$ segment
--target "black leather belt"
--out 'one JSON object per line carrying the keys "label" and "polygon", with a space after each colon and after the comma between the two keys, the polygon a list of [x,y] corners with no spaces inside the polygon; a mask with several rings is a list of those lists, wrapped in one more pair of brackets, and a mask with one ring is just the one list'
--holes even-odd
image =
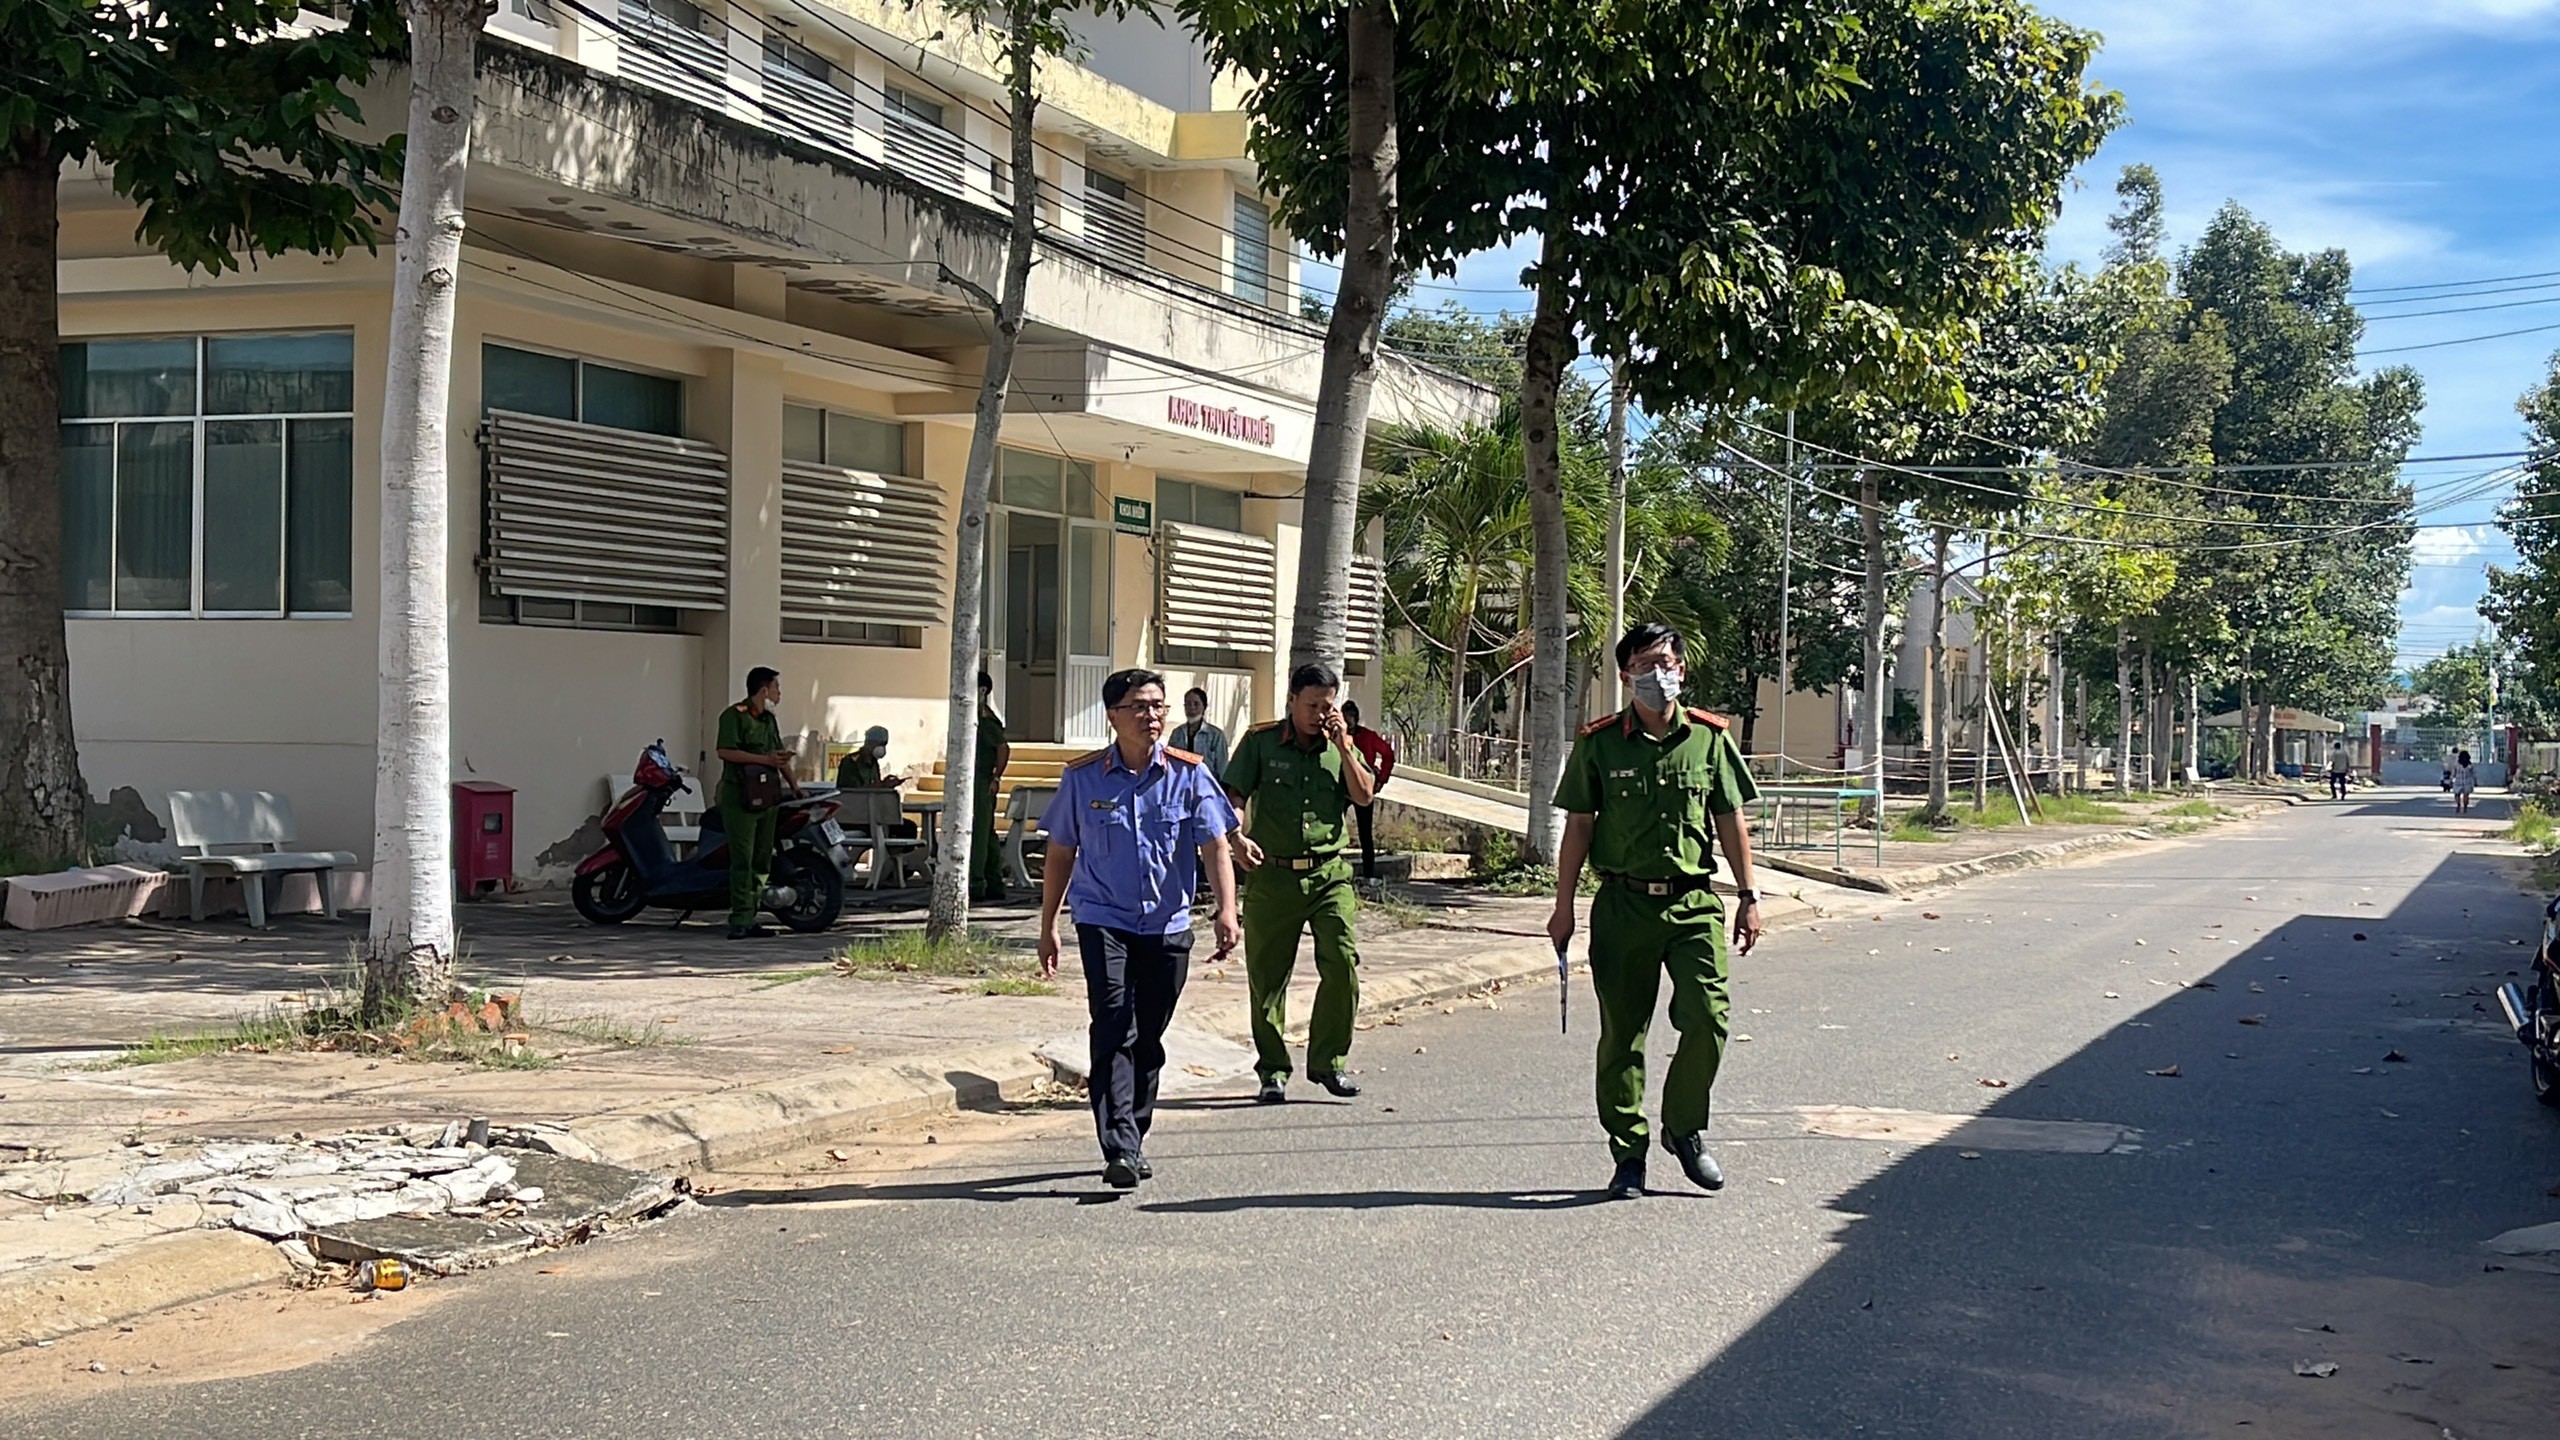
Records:
{"label": "black leather belt", "polygon": [[1711,889],[1712,880],[1704,877],[1669,880],[1650,880],[1604,873],[1601,878],[1607,883],[1650,898],[1676,898]]}

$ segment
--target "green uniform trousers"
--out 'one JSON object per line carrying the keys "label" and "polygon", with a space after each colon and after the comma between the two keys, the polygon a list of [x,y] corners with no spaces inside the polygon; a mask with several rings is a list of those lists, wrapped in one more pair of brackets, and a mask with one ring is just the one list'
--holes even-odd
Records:
{"label": "green uniform trousers", "polygon": [[1002,900],[1006,892],[1005,859],[996,826],[997,796],[991,779],[982,775],[974,797],[974,829],[971,849],[970,882],[971,898],[979,900]]}
{"label": "green uniform trousers", "polygon": [[1284,860],[1269,860],[1247,877],[1241,915],[1257,1073],[1265,1082],[1286,1080],[1293,1068],[1285,1037],[1287,988],[1293,973],[1301,934],[1312,928],[1319,981],[1309,1025],[1306,1068],[1313,1077],[1339,1074],[1350,1046],[1358,1003],[1357,949],[1354,934],[1357,899],[1349,861],[1335,855],[1309,871],[1291,871]]}
{"label": "green uniform trousers", "polygon": [[779,815],[778,807],[750,813],[734,801],[724,799],[720,806],[729,862],[730,927],[739,928],[758,923],[762,894],[772,867]]}
{"label": "green uniform trousers", "polygon": [[1703,1132],[1709,1121],[1710,1092],[1726,1048],[1729,1016],[1726,918],[1720,897],[1704,889],[1679,897],[1651,898],[1604,881],[1590,913],[1590,967],[1600,1015],[1595,1088],[1598,1113],[1616,1160],[1643,1157],[1649,1132],[1643,1109],[1646,1080],[1646,1044],[1665,970],[1673,984],[1670,1017],[1680,1039],[1663,1086],[1662,1123],[1669,1136]]}

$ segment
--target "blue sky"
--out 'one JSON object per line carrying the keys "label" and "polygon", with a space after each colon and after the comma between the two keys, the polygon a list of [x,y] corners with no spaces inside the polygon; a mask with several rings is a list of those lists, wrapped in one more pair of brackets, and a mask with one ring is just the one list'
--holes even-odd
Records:
{"label": "blue sky", "polygon": [[[2104,242],[2114,176],[2125,163],[2148,162],[2162,174],[2173,243],[2190,241],[2226,199],[2238,199],[2293,249],[2345,248],[2362,287],[2409,287],[2560,270],[2560,0],[2046,0],[2043,9],[2107,37],[2092,74],[2126,96],[2128,121],[2082,175],[2052,239],[2056,258],[2093,261]],[[2545,372],[2560,340],[2559,330],[2373,358],[2370,364],[2411,363],[2426,378],[2424,456],[2513,450],[2523,443],[2514,401]],[[2483,564],[2513,556],[2490,521],[2496,496],[2425,512],[2420,521],[2459,527],[2421,530],[2416,567],[2403,602],[2402,659],[2414,662],[2475,634]],[[2532,304],[2476,313],[2370,322],[2366,347],[2415,345],[2560,323],[2560,288],[2435,303],[2372,304],[2367,314],[2520,301]],[[1453,298],[1474,309],[1526,308],[1516,253],[1490,252],[1469,259],[1447,289],[1417,288],[1417,304]],[[2413,467],[2423,503],[2501,461]]]}

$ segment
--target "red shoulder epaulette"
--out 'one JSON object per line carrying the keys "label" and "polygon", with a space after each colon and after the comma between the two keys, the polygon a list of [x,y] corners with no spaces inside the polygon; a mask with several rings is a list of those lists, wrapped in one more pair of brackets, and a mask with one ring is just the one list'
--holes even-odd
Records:
{"label": "red shoulder epaulette", "polygon": [[1685,712],[1691,720],[1706,724],[1720,731],[1729,729],[1730,723],[1726,718],[1701,708],[1689,707]]}
{"label": "red shoulder epaulette", "polygon": [[1162,750],[1163,754],[1173,759],[1194,765],[1204,764],[1204,758],[1198,754],[1172,746],[1165,746]]}
{"label": "red shoulder epaulette", "polygon": [[1109,754],[1113,747],[1106,744],[1069,762],[1062,768],[1070,770],[1082,767],[1102,760]]}
{"label": "red shoulder epaulette", "polygon": [[1580,736],[1587,737],[1599,733],[1612,725],[1620,723],[1623,717],[1614,712],[1596,718],[1589,722],[1578,732]]}

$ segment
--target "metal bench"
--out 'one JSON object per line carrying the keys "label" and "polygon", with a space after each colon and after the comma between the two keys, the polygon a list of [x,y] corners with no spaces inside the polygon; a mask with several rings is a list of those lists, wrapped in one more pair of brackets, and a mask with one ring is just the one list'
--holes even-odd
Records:
{"label": "metal bench", "polygon": [[1058,786],[1026,783],[1014,787],[1005,803],[1009,824],[1004,840],[1006,867],[1010,883],[1027,889],[1036,883],[1029,871],[1026,850],[1028,843],[1035,840],[1046,843],[1048,832],[1039,825],[1048,805],[1058,792]]}
{"label": "metal bench", "polygon": [[289,799],[275,792],[227,791],[173,791],[169,796],[171,837],[181,852],[177,862],[188,876],[191,919],[204,920],[204,883],[208,875],[230,876],[240,880],[250,925],[263,929],[268,925],[269,885],[297,872],[315,875],[324,917],[337,918],[332,880],[335,869],[356,867],[358,857],[345,851],[291,851],[297,832]]}

